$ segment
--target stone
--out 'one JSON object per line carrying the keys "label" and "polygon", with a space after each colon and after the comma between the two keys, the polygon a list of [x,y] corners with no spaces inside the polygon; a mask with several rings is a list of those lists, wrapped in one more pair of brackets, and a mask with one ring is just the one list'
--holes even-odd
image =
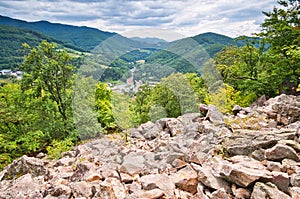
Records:
{"label": "stone", "polygon": [[126,191],[124,186],[118,179],[114,178],[108,178],[100,184],[100,190],[102,193],[102,198],[105,198],[105,195],[109,196],[109,198],[114,199],[125,199],[126,195]]}
{"label": "stone", "polygon": [[205,104],[200,104],[199,109],[200,113],[205,116],[207,114],[208,110],[208,106]]}
{"label": "stone", "polygon": [[120,174],[121,182],[128,183],[133,182],[134,178],[134,177],[126,173],[122,173],[122,171]]}
{"label": "stone", "polygon": [[75,163],[76,159],[74,158],[66,157],[64,157],[62,158],[57,161],[56,162],[54,165],[55,167],[62,166],[70,166]]}
{"label": "stone", "polygon": [[1,187],[0,189],[1,193],[0,196],[4,198],[19,198],[19,199],[28,197],[29,199],[30,197],[31,196],[36,195],[40,192],[38,184],[35,183],[33,179],[31,174],[28,173],[18,178],[13,185],[6,190],[1,191]]}
{"label": "stone", "polygon": [[228,195],[224,189],[220,189],[215,191],[211,194],[211,199],[231,199],[229,195]]}
{"label": "stone", "polygon": [[140,182],[144,190],[150,190],[158,188],[161,190],[168,196],[172,195],[172,194],[175,189],[175,183],[171,177],[164,173],[162,174],[151,174],[143,176],[140,178]]}
{"label": "stone", "polygon": [[297,153],[292,147],[280,144],[278,144],[273,147],[265,151],[265,155],[266,159],[271,160],[275,160],[280,161],[286,158],[291,159],[297,161],[299,161],[299,155],[298,157]]}
{"label": "stone", "polygon": [[214,158],[214,163],[213,161],[212,167],[219,176],[242,187],[247,187],[254,182],[262,177],[266,175],[267,170],[262,170],[260,169],[264,166],[261,164],[257,164],[252,167],[251,163],[255,162],[253,161],[233,164],[227,161],[221,160],[218,158]]}
{"label": "stone", "polygon": [[233,184],[232,187],[232,192],[235,197],[235,199],[249,199],[251,195],[251,193],[248,189],[242,188],[237,188],[235,184]]}
{"label": "stone", "polygon": [[57,198],[59,197],[64,198],[69,198],[71,196],[72,192],[71,188],[69,186],[60,184],[59,185],[55,185],[54,187],[49,189],[48,192],[48,194]]}
{"label": "stone", "polygon": [[171,137],[173,137],[180,134],[184,134],[186,132],[186,128],[185,127],[181,122],[181,121],[175,118],[171,118],[166,121],[166,128],[167,128],[169,133]]}
{"label": "stone", "polygon": [[230,189],[230,188],[228,183],[226,181],[219,177],[214,176],[212,171],[210,167],[209,166],[205,164],[202,166],[192,164],[192,166],[198,173],[198,180],[203,184],[206,186],[216,190],[224,188],[228,193]]}
{"label": "stone", "polygon": [[292,199],[300,199],[300,187],[291,187],[289,191],[290,194]]}
{"label": "stone", "polygon": [[263,199],[267,198],[272,199],[290,199],[292,198],[288,195],[284,193],[277,189],[277,188],[274,184],[270,183],[267,183],[265,184],[261,182],[256,182],[251,195],[251,199]]}
{"label": "stone", "polygon": [[190,166],[186,166],[186,167],[180,170],[176,173],[171,174],[171,177],[175,183],[175,185],[178,189],[194,194],[197,192],[198,180],[198,176],[196,171]]}
{"label": "stone", "polygon": [[25,155],[24,155],[18,159],[14,160],[11,164],[4,168],[4,170],[0,172],[0,181],[4,179],[10,179],[27,174],[27,173],[31,174],[32,177],[36,177],[42,175],[46,178],[48,178],[49,172],[49,171],[44,164],[48,163],[43,160],[32,157],[29,157]]}
{"label": "stone", "polygon": [[144,168],[140,165],[135,164],[134,162],[130,163],[126,162],[125,164],[124,162],[120,168],[120,172],[126,173],[132,176],[134,176],[136,174],[140,173],[143,169]]}
{"label": "stone", "polygon": [[79,181],[81,182],[76,182],[72,183],[71,187],[73,195],[76,198],[81,197],[88,198],[92,193],[92,191],[87,182],[83,181]]}
{"label": "stone", "polygon": [[209,120],[210,121],[213,123],[224,123],[224,121],[222,113],[220,113],[216,106],[212,105],[210,105],[209,104],[208,109],[206,116]]}
{"label": "stone", "polygon": [[146,123],[139,126],[138,130],[143,137],[148,140],[152,140],[159,136],[159,134],[162,129],[160,129],[157,125],[150,121]]}
{"label": "stone", "polygon": [[138,193],[134,194],[134,197],[132,198],[147,199],[156,199],[160,198],[164,195],[163,191],[160,191],[162,190],[156,188],[156,189],[149,190],[145,191],[139,191]]}
{"label": "stone", "polygon": [[275,171],[279,172],[282,171],[283,167],[279,162],[269,161],[267,161],[267,165],[266,165],[268,170],[271,171]]}
{"label": "stone", "polygon": [[86,179],[87,182],[91,182],[98,181],[102,180],[103,178],[100,174],[96,173],[91,173],[90,175],[89,173]]}
{"label": "stone", "polygon": [[238,105],[235,105],[232,110],[233,114],[236,116],[242,109],[242,107]]}
{"label": "stone", "polygon": [[290,182],[292,186],[296,187],[300,187],[300,173],[295,173],[291,175]]}

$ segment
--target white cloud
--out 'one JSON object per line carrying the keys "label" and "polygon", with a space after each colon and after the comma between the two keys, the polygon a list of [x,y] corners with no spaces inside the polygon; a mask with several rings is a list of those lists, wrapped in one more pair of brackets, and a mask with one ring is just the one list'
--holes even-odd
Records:
{"label": "white cloud", "polygon": [[130,0],[126,1],[120,0],[60,0],[2,0],[0,3],[0,11],[1,15],[30,21],[47,20],[51,22],[65,23],[67,24],[88,26],[98,28],[102,30],[116,32],[125,32],[144,29],[163,29],[180,33],[190,37],[205,32],[214,32],[223,34],[234,37],[244,34],[248,35],[259,30],[259,24],[263,21],[264,17],[261,11],[270,11],[276,4],[276,0],[254,0],[250,1],[246,0],[238,0],[234,1],[224,0],[188,0],[184,1],[178,0]]}

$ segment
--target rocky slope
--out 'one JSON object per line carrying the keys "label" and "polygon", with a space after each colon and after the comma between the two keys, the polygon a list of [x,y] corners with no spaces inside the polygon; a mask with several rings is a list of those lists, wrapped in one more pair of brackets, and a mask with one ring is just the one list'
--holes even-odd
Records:
{"label": "rocky slope", "polygon": [[233,116],[222,116],[214,106],[201,106],[201,110],[207,117],[200,117],[200,113],[191,113],[175,118],[168,118],[160,119],[156,123],[148,122],[135,129],[130,130],[127,143],[117,135],[109,135],[75,147],[70,151],[63,154],[63,158],[55,161],[50,161],[40,153],[39,158],[23,156],[6,167],[0,174],[0,198],[80,198],[135,199],[175,198],[182,199],[189,198],[198,199],[229,199],[233,198],[270,199],[300,198],[300,146],[299,142],[300,110],[300,97],[282,95],[264,102],[262,107],[242,108],[236,105]]}

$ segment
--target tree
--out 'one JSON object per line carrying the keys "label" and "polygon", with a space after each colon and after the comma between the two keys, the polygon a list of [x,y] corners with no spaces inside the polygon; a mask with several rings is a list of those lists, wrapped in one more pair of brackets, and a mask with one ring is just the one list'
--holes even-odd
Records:
{"label": "tree", "polygon": [[103,83],[99,83],[96,85],[95,92],[95,105],[97,114],[98,122],[101,124],[102,128],[106,130],[107,131],[115,131],[117,127],[113,114],[112,109],[113,108],[112,105],[111,101],[112,99],[112,92],[109,88],[108,90],[107,84]]}
{"label": "tree", "polygon": [[47,43],[46,41],[42,41],[38,47],[32,48],[26,44],[23,45],[26,51],[23,63],[20,66],[20,70],[24,71],[25,73],[24,77],[21,82],[23,91],[32,90],[33,97],[42,97],[45,101],[49,100],[55,103],[56,107],[51,107],[51,110],[44,110],[47,111],[51,111],[57,113],[56,118],[57,125],[60,121],[62,124],[61,130],[62,134],[52,135],[55,137],[62,138],[67,136],[69,132],[74,129],[72,118],[71,104],[72,100],[72,88],[75,76],[75,67],[71,63],[72,59],[70,55],[66,52],[58,49],[54,43]]}
{"label": "tree", "polygon": [[280,7],[275,7],[272,12],[263,12],[267,17],[262,24],[262,31],[257,35],[264,39],[267,43],[271,45],[267,53],[269,59],[269,63],[264,67],[268,68],[267,70],[271,71],[273,75],[272,77],[279,80],[273,84],[277,84],[278,92],[281,93],[296,94],[296,90],[297,86],[300,82],[298,78],[300,75],[300,60],[299,53],[297,57],[295,52],[299,51],[300,35],[299,29],[300,21],[300,0],[278,0]]}

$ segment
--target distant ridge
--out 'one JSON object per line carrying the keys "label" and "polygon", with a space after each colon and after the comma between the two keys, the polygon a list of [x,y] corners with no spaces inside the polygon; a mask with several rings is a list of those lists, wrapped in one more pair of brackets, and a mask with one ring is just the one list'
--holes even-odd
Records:
{"label": "distant ridge", "polygon": [[12,18],[0,15],[0,25],[7,25],[25,29],[33,30],[44,34],[54,38],[58,40],[62,40],[76,46],[89,51],[93,49],[103,41],[110,37],[115,35],[116,33],[107,32],[94,28],[83,26],[81,27],[56,23],[51,23],[47,21],[29,22],[16,19],[12,19]]}

